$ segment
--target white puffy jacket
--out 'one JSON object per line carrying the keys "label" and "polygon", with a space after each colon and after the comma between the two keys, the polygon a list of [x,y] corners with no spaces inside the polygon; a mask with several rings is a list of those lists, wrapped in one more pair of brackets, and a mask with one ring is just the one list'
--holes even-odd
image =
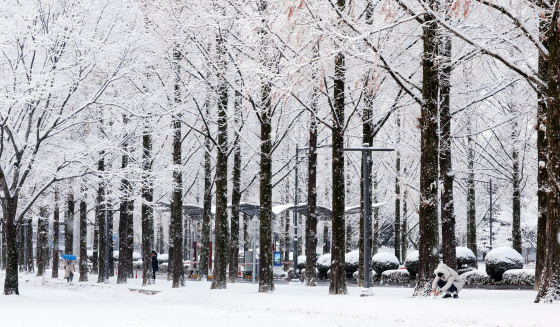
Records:
{"label": "white puffy jacket", "polygon": [[[443,292],[447,291],[453,284],[457,288],[457,292],[461,291],[464,285],[464,281],[462,279],[456,271],[450,268],[444,263],[440,263],[434,271],[434,273],[436,276],[432,284],[432,289],[436,289],[439,280],[446,282],[446,283],[442,289],[441,287],[441,291]],[[438,273],[442,273],[444,275],[441,277],[437,276]]]}

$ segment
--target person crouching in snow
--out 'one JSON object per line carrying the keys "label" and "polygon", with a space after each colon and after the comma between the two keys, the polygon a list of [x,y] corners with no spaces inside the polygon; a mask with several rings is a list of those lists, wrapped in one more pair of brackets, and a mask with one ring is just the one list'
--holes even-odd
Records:
{"label": "person crouching in snow", "polygon": [[458,298],[458,294],[461,290],[464,285],[464,281],[462,279],[456,271],[450,268],[444,263],[440,263],[437,268],[434,272],[436,276],[432,284],[432,293],[436,296],[443,292],[447,293],[442,298],[448,298],[452,296],[454,298]]}

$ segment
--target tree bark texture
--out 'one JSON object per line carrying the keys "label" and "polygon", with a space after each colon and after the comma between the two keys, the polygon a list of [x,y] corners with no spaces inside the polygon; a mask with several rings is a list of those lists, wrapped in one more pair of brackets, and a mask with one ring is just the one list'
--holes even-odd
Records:
{"label": "tree bark texture", "polygon": [[80,243],[79,271],[80,275],[79,282],[87,282],[88,280],[87,269],[88,271],[87,262],[87,210],[87,206],[86,199],[82,198],[79,209],[80,225],[79,229]]}
{"label": "tree bark texture", "polygon": [[59,195],[58,190],[55,190],[54,200],[55,204],[53,215],[53,246],[52,267],[52,271],[51,278],[58,278],[59,262],[59,255],[60,257],[59,248],[59,238],[60,218]]}
{"label": "tree bark texture", "polygon": [[[436,64],[438,44],[436,20],[426,15],[426,21],[423,26],[423,50],[422,67],[423,71],[422,90],[423,102],[421,108],[420,126],[421,134],[420,187],[419,220],[419,268],[417,284],[414,291],[414,296],[428,296],[431,290],[432,275],[439,262],[438,253],[438,149],[439,142],[438,137],[438,69]],[[436,4],[431,0],[428,5],[432,7]]]}
{"label": "tree bark texture", "polygon": [[[344,54],[338,53],[335,58],[334,86],[333,91],[333,105],[332,112],[333,118],[332,141],[332,232],[331,269],[331,276],[329,288],[329,294],[347,294],[345,274],[345,255],[346,251],[345,244],[345,178],[344,173],[345,169],[344,154],[341,150],[344,146],[345,103],[345,59]],[[338,0],[338,6],[341,11],[345,8],[345,0]]]}
{"label": "tree bark texture", "polygon": [[227,200],[228,196],[228,123],[227,119],[228,95],[227,85],[224,77],[225,71],[224,58],[225,54],[224,41],[219,34],[217,37],[217,49],[218,85],[217,89],[218,103],[218,137],[216,172],[216,204],[215,227],[215,267],[213,271],[213,275],[211,289],[225,289],[227,286],[227,276],[228,254],[230,251],[229,241]]}
{"label": "tree bark texture", "polygon": [[549,47],[548,73],[549,79],[547,93],[547,119],[546,134],[548,142],[547,182],[546,213],[546,249],[541,282],[535,302],[560,302],[560,195],[560,82],[560,28],[557,23],[560,16],[560,3],[556,1],[548,33]]}
{"label": "tree bark texture", "polygon": [[[98,254],[98,283],[103,283],[106,279],[106,267],[108,263],[106,259],[107,252],[106,247],[107,238],[106,235],[106,221],[107,213],[103,209],[108,209],[105,203],[105,186],[104,182],[100,177],[98,188],[96,202],[97,208],[96,215],[96,219],[98,222],[98,245],[99,249]],[[105,169],[105,164],[102,153],[99,161],[98,162],[98,171],[102,173]],[[119,229],[119,238],[122,242],[122,237]],[[112,253],[108,254],[112,256]]]}
{"label": "tree bark texture", "polygon": [[441,205],[442,240],[443,262],[456,271],[456,247],[455,228],[456,222],[454,208],[453,186],[454,180],[454,174],[452,169],[451,136],[451,129],[450,98],[451,82],[450,80],[452,68],[451,60],[452,48],[451,37],[448,35],[440,35],[440,40],[439,49],[441,60],[439,67],[440,108],[439,137],[440,139],[439,152],[440,179],[443,186],[440,193]]}
{"label": "tree bark texture", "polygon": [[[309,135],[308,170],[308,178],[307,201],[308,209],[305,234],[306,241],[305,246],[306,263],[305,270],[305,284],[308,286],[317,286],[318,280],[316,268],[317,228],[318,219],[317,214],[317,141],[318,135],[316,114],[317,108],[317,99],[316,95],[312,99],[311,107],[313,111],[310,116]],[[318,89],[314,85],[314,95]]]}
{"label": "tree bark texture", "polygon": [[151,262],[151,251],[154,250],[154,235],[153,200],[153,192],[152,180],[150,179],[150,175],[152,167],[152,142],[151,131],[147,128],[145,128],[142,138],[142,170],[143,168],[142,188],[141,192],[142,196],[141,216],[142,222],[142,249],[143,271],[143,278],[142,285],[145,286],[153,284],[154,279]]}
{"label": "tree bark texture", "polygon": [[[541,278],[544,268],[544,264],[546,253],[546,201],[547,195],[546,191],[547,179],[547,152],[548,142],[546,136],[546,126],[547,104],[546,93],[542,91],[539,95],[537,110],[537,144],[538,162],[537,181],[538,189],[537,194],[538,200],[538,218],[537,235],[536,258],[535,289],[537,291],[541,284]],[[539,51],[538,64],[538,77],[548,84],[548,59]],[[539,32],[540,40],[544,47],[549,51],[549,42],[547,37],[548,23],[545,17],[539,16]]]}
{"label": "tree bark texture", "polygon": [[[232,193],[231,226],[230,263],[229,261],[229,282],[234,283],[238,281],[238,269],[239,265],[238,261],[239,253],[240,219],[240,212],[239,208],[241,197],[241,154],[240,139],[239,135],[236,135],[234,140],[233,149],[233,182]],[[235,129],[242,125],[242,112],[241,114],[242,96],[237,90],[235,93]]]}

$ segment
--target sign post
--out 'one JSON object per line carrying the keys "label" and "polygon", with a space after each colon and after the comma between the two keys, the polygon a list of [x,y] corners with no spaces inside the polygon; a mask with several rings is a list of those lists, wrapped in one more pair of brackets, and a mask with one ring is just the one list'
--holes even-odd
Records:
{"label": "sign post", "polygon": [[365,291],[361,296],[369,296],[370,278],[370,261],[371,259],[369,243],[370,233],[370,209],[369,192],[370,184],[369,167],[371,159],[371,152],[395,151],[392,149],[388,149],[370,148],[368,143],[364,143],[362,148],[344,148],[339,151],[357,151],[362,152],[363,160],[363,173],[364,177],[363,184],[363,206],[364,228],[364,285]]}

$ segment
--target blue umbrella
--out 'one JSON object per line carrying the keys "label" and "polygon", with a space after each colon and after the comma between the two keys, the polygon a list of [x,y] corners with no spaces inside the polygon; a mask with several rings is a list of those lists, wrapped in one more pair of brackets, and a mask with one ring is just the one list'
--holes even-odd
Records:
{"label": "blue umbrella", "polygon": [[77,260],[77,257],[73,255],[69,254],[65,254],[61,256],[63,259],[68,260]]}

